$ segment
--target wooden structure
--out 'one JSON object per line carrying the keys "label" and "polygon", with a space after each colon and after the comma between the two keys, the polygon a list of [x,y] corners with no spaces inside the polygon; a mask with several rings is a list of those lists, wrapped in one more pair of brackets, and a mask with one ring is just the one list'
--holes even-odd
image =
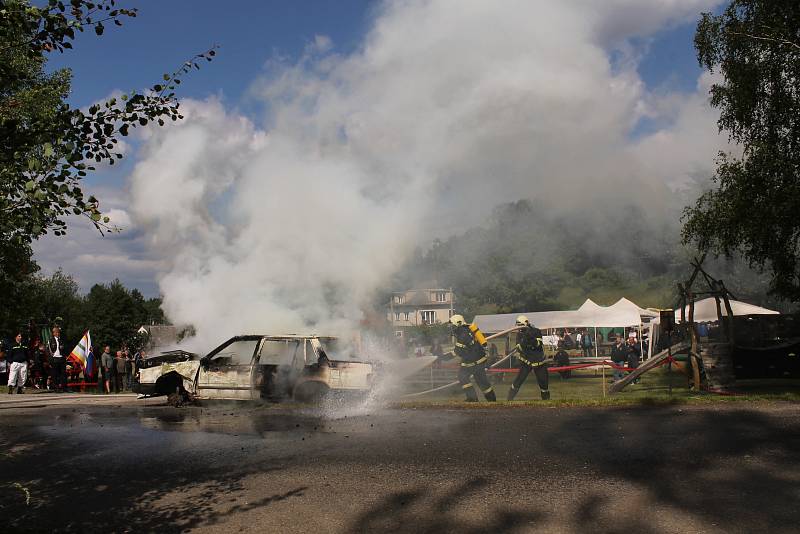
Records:
{"label": "wooden structure", "polygon": [[[680,323],[688,333],[690,340],[689,356],[692,372],[692,389],[698,392],[700,388],[700,361],[702,361],[708,385],[713,388],[724,389],[733,385],[735,381],[733,370],[732,350],[735,343],[733,320],[733,312],[730,301],[734,297],[721,281],[710,276],[701,266],[705,256],[692,262],[694,270],[685,284],[678,283],[680,314]],[[720,339],[706,343],[701,349],[694,317],[694,306],[698,297],[711,296],[715,301],[721,336]],[[700,274],[707,285],[703,290],[697,291],[694,286]],[[726,312],[723,316],[723,305]]]}
{"label": "wooden structure", "polygon": [[[666,360],[671,363],[673,353],[688,350],[688,357],[691,370],[692,390],[699,391],[701,384],[701,362],[708,387],[723,390],[734,385],[735,380],[732,353],[735,342],[733,323],[733,312],[730,300],[734,297],[721,281],[713,278],[701,267],[706,255],[692,261],[693,271],[687,282],[678,283],[680,323],[674,326],[676,337],[669,340],[668,347],[622,379],[614,383],[610,389],[611,393],[619,392],[627,385],[646,372],[659,366]],[[708,296],[713,297],[715,301],[721,336],[717,340],[704,342],[701,348],[696,322],[694,318],[695,302]],[[696,290],[695,285],[700,278],[705,282],[706,287]],[[726,312],[723,316],[723,306]]]}

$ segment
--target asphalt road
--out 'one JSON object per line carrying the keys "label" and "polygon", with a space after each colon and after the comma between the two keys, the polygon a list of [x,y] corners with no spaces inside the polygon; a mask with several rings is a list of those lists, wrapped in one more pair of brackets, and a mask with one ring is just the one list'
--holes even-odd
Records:
{"label": "asphalt road", "polygon": [[800,411],[791,403],[617,408],[382,409],[377,407],[320,409],[231,404],[176,409],[129,397],[27,395],[0,399],[0,517],[2,531],[147,532],[199,531],[216,532],[407,532],[417,534],[445,532],[797,532],[800,513]]}

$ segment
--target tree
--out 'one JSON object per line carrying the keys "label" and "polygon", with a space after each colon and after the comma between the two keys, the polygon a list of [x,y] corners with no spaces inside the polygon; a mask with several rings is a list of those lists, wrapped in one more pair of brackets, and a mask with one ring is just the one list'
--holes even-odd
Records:
{"label": "tree", "polygon": [[694,243],[701,249],[730,257],[739,253],[754,267],[768,271],[771,277],[770,288],[772,293],[795,301],[800,300],[800,140],[800,3],[769,0],[733,0],[721,15],[704,14],[697,27],[695,45],[700,65],[722,75],[722,81],[711,87],[711,104],[720,110],[719,126],[742,150],[741,157],[720,153],[714,180],[718,187],[701,195],[693,207],[686,208],[682,235],[685,243]]}
{"label": "tree", "polygon": [[104,33],[104,24],[122,25],[122,18],[136,16],[137,10],[116,8],[116,0],[87,1],[73,0],[67,3],[57,0],[50,0],[45,7],[37,7],[24,0],[3,0],[0,4],[0,268],[8,269],[8,255],[14,251],[25,250],[32,241],[49,232],[59,236],[66,232],[66,217],[71,214],[87,216],[100,232],[112,229],[103,215],[97,198],[85,195],[80,181],[100,163],[113,164],[123,156],[116,149],[120,136],[128,136],[129,129],[155,122],[160,125],[183,118],[174,92],[182,77],[204,59],[210,61],[215,54],[214,49],[193,57],[172,74],[166,74],[144,94],[134,91],[84,110],[72,108],[64,101],[69,91],[71,74],[67,69],[45,74],[46,54],[71,48],[76,32],[92,29],[98,36]]}
{"label": "tree", "polygon": [[148,307],[141,293],[135,289],[129,291],[118,279],[107,285],[97,284],[92,287],[86,297],[85,306],[85,328],[91,328],[93,342],[97,348],[110,344],[115,350],[125,345],[133,348],[139,348],[140,338],[137,334],[138,329],[148,321]]}

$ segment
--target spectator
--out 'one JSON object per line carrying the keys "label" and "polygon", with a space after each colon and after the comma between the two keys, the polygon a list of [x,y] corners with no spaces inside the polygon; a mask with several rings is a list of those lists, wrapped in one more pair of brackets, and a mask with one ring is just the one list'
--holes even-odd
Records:
{"label": "spectator", "polygon": [[[97,392],[102,394],[105,390],[105,385],[102,361],[102,353],[99,358],[97,357],[94,358],[94,365],[96,369],[95,371],[95,375],[97,382]],[[93,354],[96,354],[93,349]]]}
{"label": "spectator", "polygon": [[27,353],[29,349],[22,342],[22,333],[17,333],[15,337],[15,342],[9,353],[9,361],[10,365],[8,383],[8,394],[12,394],[15,386],[17,394],[22,394],[27,379],[28,361]]}
{"label": "spectator", "polygon": [[564,333],[562,340],[563,344],[563,347],[568,350],[575,348],[575,344],[571,335],[568,330],[565,330]]}
{"label": "spectator", "polygon": [[[641,355],[639,346],[636,342],[636,338],[628,338],[628,343],[626,347],[626,361],[629,368],[634,369],[638,368]],[[639,379],[638,378],[633,381],[633,383],[638,383]]]}
{"label": "spectator", "polygon": [[116,352],[116,357],[114,362],[115,366],[115,392],[118,393],[124,391],[124,380],[125,376],[126,368],[125,358],[122,349]]}
{"label": "spectator", "polygon": [[52,328],[52,337],[49,343],[48,352],[51,371],[51,387],[62,393],[66,387],[66,372],[65,353],[66,349],[63,347],[59,327]]}
{"label": "spectator", "polygon": [[125,365],[125,370],[126,388],[129,392],[132,388],[133,382],[133,359],[128,350],[129,349],[124,349]]}
{"label": "spectator", "polygon": [[110,350],[110,346],[106,345],[103,353],[101,356],[101,368],[105,386],[105,390],[107,394],[111,394],[111,388],[114,378],[114,360]]}
{"label": "spectator", "polygon": [[40,342],[33,352],[31,371],[31,375],[32,383],[35,389],[41,389],[44,384],[46,374],[45,364],[47,360],[47,352],[44,343]]}
{"label": "spectator", "polygon": [[434,362],[434,365],[440,365],[443,360],[444,353],[440,344],[438,340],[435,340],[430,350],[431,354],[437,358]]}
{"label": "spectator", "polygon": [[591,336],[586,332],[584,332],[581,339],[580,345],[582,349],[584,358],[592,356],[593,341]]}
{"label": "spectator", "polygon": [[[612,348],[611,359],[614,364],[621,367],[624,366],[627,359],[627,352],[626,348],[620,335]],[[613,381],[621,380],[624,376],[624,371],[614,366],[613,375]]]}
{"label": "spectator", "polygon": [[134,380],[138,380],[140,370],[142,369],[147,355],[145,350],[142,350],[135,354],[134,361]]}
{"label": "spectator", "polygon": [[9,365],[6,359],[6,353],[4,347],[0,343],[0,386],[4,386],[8,384],[9,370]]}
{"label": "spectator", "polygon": [[[555,367],[565,367],[569,366],[570,362],[568,354],[562,349],[559,349],[554,357]],[[571,370],[563,370],[559,372],[560,376],[565,379],[570,378],[571,374]]]}

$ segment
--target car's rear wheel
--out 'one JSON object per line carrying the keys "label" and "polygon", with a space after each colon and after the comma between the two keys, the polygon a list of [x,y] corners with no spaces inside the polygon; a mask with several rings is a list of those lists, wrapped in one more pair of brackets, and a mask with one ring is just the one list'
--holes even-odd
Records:
{"label": "car's rear wheel", "polygon": [[173,372],[159,378],[155,385],[156,395],[167,395],[167,403],[172,406],[179,407],[189,403],[192,399],[188,392],[183,388],[183,380],[181,376]]}

